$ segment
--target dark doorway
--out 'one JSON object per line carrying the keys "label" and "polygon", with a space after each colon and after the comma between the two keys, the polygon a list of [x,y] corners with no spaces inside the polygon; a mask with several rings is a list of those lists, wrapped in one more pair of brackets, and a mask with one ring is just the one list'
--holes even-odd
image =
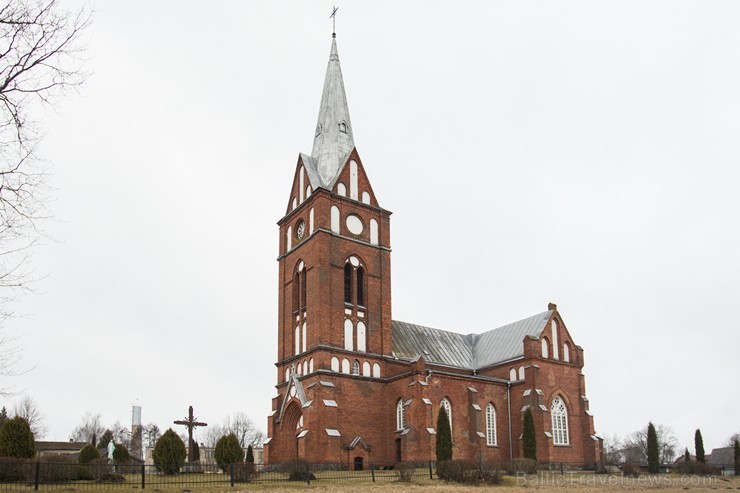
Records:
{"label": "dark doorway", "polygon": [[357,471],[362,471],[363,469],[364,460],[363,457],[355,457],[354,460],[354,470]]}
{"label": "dark doorway", "polygon": [[396,462],[402,462],[401,443],[401,439],[399,438],[400,439],[396,439]]}

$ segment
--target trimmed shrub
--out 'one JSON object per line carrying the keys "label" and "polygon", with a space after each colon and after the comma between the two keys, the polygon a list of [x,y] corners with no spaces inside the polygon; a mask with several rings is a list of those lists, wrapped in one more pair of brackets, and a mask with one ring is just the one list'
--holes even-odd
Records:
{"label": "trimmed shrub", "polygon": [[657,434],[654,425],[650,421],[647,431],[647,450],[648,472],[654,474],[659,472],[659,450]]}
{"label": "trimmed shrub", "polygon": [[0,429],[0,457],[32,458],[35,456],[35,444],[33,434],[26,420],[20,417],[15,417],[7,421]]}
{"label": "trimmed shrub", "polygon": [[410,462],[400,462],[395,465],[395,470],[397,474],[399,481],[404,482],[411,482],[415,468],[415,464]]}
{"label": "trimmed shrub", "polygon": [[244,452],[239,443],[238,439],[234,433],[229,433],[231,434],[219,438],[216,444],[214,452],[214,457],[219,467],[225,472],[228,470],[229,464],[234,464],[243,462],[244,458]]}
{"label": "trimmed shrub", "polygon": [[288,474],[288,479],[291,481],[306,481],[315,479],[315,475],[311,472],[309,463],[303,459],[298,458],[282,463],[280,469],[284,472]]}
{"label": "trimmed shrub", "polygon": [[244,462],[240,463],[234,463],[232,467],[233,467],[233,474],[235,482],[250,482],[256,474],[256,468],[254,464],[255,463]]}
{"label": "trimmed shrub", "polygon": [[640,476],[640,467],[635,464],[626,463],[622,465],[622,475],[626,477],[635,477],[635,478]]}
{"label": "trimmed shrub", "polygon": [[91,444],[89,444],[82,448],[79,454],[78,461],[79,464],[87,464],[96,459],[100,457],[100,455],[96,447]]}
{"label": "trimmed shrub", "polygon": [[531,408],[528,407],[525,412],[523,419],[523,452],[524,458],[530,459],[536,461],[537,457],[536,432]]}
{"label": "trimmed shrub", "polygon": [[514,476],[520,473],[529,474],[536,474],[538,469],[537,461],[532,459],[520,458],[516,458],[509,461],[501,463],[500,467],[505,474],[512,476]]}
{"label": "trimmed shrub", "polygon": [[683,462],[678,464],[677,469],[681,474],[702,476],[721,475],[721,469],[715,466],[711,466],[703,462],[693,461],[688,462]]}
{"label": "trimmed shrub", "polygon": [[437,420],[436,449],[436,457],[438,461],[448,461],[452,459],[452,442],[450,422],[445,407],[440,405]]}
{"label": "trimmed shrub", "polygon": [[32,460],[26,458],[0,457],[0,482],[11,482],[26,481],[26,478],[32,477],[34,464]]}
{"label": "trimmed shrub", "polygon": [[[65,455],[46,455],[38,459],[40,463],[39,474],[39,479],[41,483],[58,483],[71,481],[77,477],[77,466],[73,458]],[[35,471],[32,473],[35,475]]]}
{"label": "trimmed shrub", "polygon": [[493,463],[481,463],[473,461],[462,460],[437,461],[436,471],[439,478],[446,481],[456,482],[462,484],[471,484],[475,485],[483,483],[491,485],[499,484],[503,482],[501,472],[497,465]]}
{"label": "trimmed shrub", "polygon": [[186,447],[178,435],[170,428],[157,440],[153,453],[153,461],[158,470],[167,474],[177,474],[184,464],[187,453]]}

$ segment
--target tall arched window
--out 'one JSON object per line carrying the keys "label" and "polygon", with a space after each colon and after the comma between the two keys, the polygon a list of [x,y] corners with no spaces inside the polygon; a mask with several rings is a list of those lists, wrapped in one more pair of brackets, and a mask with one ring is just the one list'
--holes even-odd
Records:
{"label": "tall arched window", "polygon": [[344,267],[344,299],[345,303],[352,304],[352,267],[350,263],[346,263]]}
{"label": "tall arched window", "polygon": [[356,289],[357,296],[357,305],[361,306],[365,306],[364,272],[364,269],[361,267],[357,267],[357,291]]}
{"label": "tall arched window", "polygon": [[568,342],[566,342],[563,347],[563,361],[566,362],[570,362],[570,346]]}
{"label": "tall arched window", "polygon": [[509,379],[511,381],[516,381],[517,379],[517,373],[515,368],[511,368],[510,370]]}
{"label": "tall arched window", "polygon": [[444,407],[444,408],[447,414],[450,427],[451,434],[452,436],[452,413],[451,404],[447,398],[443,398],[439,406]]}
{"label": "tall arched window", "polygon": [[563,400],[559,395],[553,399],[551,407],[552,428],[553,440],[555,445],[569,445],[567,409]]}
{"label": "tall arched window", "polygon": [[304,312],[306,309],[306,286],[307,284],[306,279],[307,275],[305,267],[300,273],[301,280],[300,281],[300,309]]}
{"label": "tall arched window", "polygon": [[299,272],[296,271],[294,276],[293,285],[293,304],[292,302],[293,313],[296,314],[299,312],[300,304],[300,277]]}
{"label": "tall arched window", "polygon": [[353,375],[359,375],[360,373],[360,365],[359,361],[355,360],[353,363],[352,372]]}
{"label": "tall arched window", "polygon": [[403,399],[399,399],[397,403],[396,410],[396,430],[403,430],[405,427],[404,403]]}
{"label": "tall arched window", "polygon": [[486,408],[486,442],[488,446],[493,446],[497,445],[496,430],[496,412],[494,407],[492,403],[489,403]]}
{"label": "tall arched window", "polygon": [[524,366],[520,366],[518,372],[519,376],[519,380],[525,380],[525,370]]}
{"label": "tall arched window", "polygon": [[549,358],[549,342],[546,338],[542,338],[541,345],[542,343],[542,357],[545,358]]}

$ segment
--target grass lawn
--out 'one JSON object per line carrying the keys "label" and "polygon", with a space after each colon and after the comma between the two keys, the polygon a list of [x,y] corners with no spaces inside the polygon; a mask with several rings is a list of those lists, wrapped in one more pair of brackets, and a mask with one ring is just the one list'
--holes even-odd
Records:
{"label": "grass lawn", "polygon": [[[226,475],[207,475],[147,476],[148,483],[144,492],[162,493],[271,492],[277,493],[312,492],[351,493],[359,491],[432,493],[451,492],[480,492],[484,491],[519,492],[541,490],[590,493],[653,491],[664,493],[740,491],[740,477],[691,477],[672,474],[646,475],[636,478],[626,478],[616,475],[598,475],[576,472],[563,475],[548,472],[522,477],[504,477],[504,484],[496,487],[482,486],[465,486],[429,478],[420,471],[411,483],[401,483],[389,474],[373,483],[368,474],[358,471],[356,479],[329,479],[321,473],[317,473],[317,477],[310,485],[305,482],[265,482],[237,483],[232,489]],[[55,485],[41,485],[38,491],[50,491],[62,493],[86,492],[93,493],[120,493],[140,489],[141,476],[127,475],[125,483],[111,484],[99,484],[84,482]],[[19,488],[15,485],[0,484],[0,493],[33,492],[33,486]]]}

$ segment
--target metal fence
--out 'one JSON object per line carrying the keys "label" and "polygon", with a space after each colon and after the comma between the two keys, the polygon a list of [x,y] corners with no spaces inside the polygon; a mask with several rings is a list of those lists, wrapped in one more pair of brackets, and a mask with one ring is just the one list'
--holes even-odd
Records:
{"label": "metal fence", "polygon": [[215,465],[186,465],[174,474],[168,474],[151,465],[76,464],[65,462],[39,462],[19,459],[19,460],[0,462],[0,491],[34,491],[72,486],[76,489],[158,489],[172,487],[215,485],[236,486],[248,483],[275,483],[294,482],[301,484],[330,481],[371,482],[398,481],[403,475],[405,480],[434,479],[434,462],[380,466],[368,463],[359,469],[346,464],[330,463],[312,464],[298,461],[277,465],[269,465],[242,463],[229,465],[224,472]]}

